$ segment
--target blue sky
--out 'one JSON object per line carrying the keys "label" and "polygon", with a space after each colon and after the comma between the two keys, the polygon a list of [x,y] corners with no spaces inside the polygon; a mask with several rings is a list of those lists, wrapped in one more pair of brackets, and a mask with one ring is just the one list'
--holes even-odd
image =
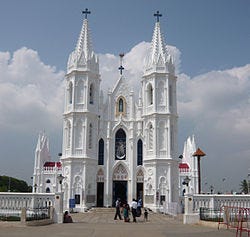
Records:
{"label": "blue sky", "polygon": [[[29,0],[0,0],[0,141],[1,159],[0,173],[22,178],[28,181],[33,172],[34,152],[39,131],[45,130],[50,138],[51,153],[55,161],[57,153],[61,151],[63,96],[63,79],[69,54],[75,47],[81,27],[83,16],[80,12],[87,7],[92,11],[89,20],[95,52],[100,55],[100,68],[102,75],[102,82],[104,89],[114,84],[117,77],[118,54],[124,51],[128,78],[132,85],[137,86],[138,76],[143,69],[141,64],[133,64],[133,60],[142,61],[144,52],[151,40],[155,21],[153,14],[158,10],[162,13],[161,26],[167,44],[176,47],[176,56],[179,68],[178,77],[179,150],[182,151],[185,139],[195,133],[197,143],[208,155],[202,162],[204,181],[223,191],[238,190],[240,181],[246,178],[250,162],[250,59],[250,0],[182,0],[143,0],[126,1],[114,0],[99,1],[95,0],[84,1],[48,0],[39,1]],[[108,66],[109,72],[103,71]]]}
{"label": "blue sky", "polygon": [[182,53],[182,63],[181,70],[191,76],[197,75],[215,69],[223,69],[248,63],[250,52],[249,46],[250,34],[250,4],[248,0],[213,0],[209,1],[201,0],[174,1],[160,0],[153,1],[147,0],[126,1],[116,0],[99,1],[95,0],[88,1],[76,0],[72,1],[64,0],[43,1],[23,0],[1,0],[0,17],[1,40],[0,51],[13,51],[24,46],[37,50],[43,62],[56,66],[59,70],[65,70],[67,56],[72,49],[78,36],[82,18],[81,11],[87,7],[93,12],[90,17],[93,40],[96,52],[118,54],[122,51],[127,52],[136,44],[144,40],[150,41],[154,22],[153,13],[158,9],[163,15],[161,20],[167,43],[178,47]]}

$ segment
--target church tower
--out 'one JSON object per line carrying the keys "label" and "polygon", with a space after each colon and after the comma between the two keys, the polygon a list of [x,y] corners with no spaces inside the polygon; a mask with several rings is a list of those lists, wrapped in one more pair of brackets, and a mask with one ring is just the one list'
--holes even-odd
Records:
{"label": "church tower", "polygon": [[[87,8],[83,13],[85,16],[79,38],[75,49],[70,55],[68,61],[66,79],[65,104],[63,118],[63,142],[61,162],[62,161],[64,181],[63,179],[64,197],[65,202],[74,198],[80,212],[86,208],[86,198],[88,202],[95,205],[96,183],[96,175],[97,159],[97,135],[99,103],[100,78],[99,71],[99,62],[97,57],[93,50],[88,20],[87,17],[90,12]],[[68,203],[64,203],[64,207],[68,207]]]}
{"label": "church tower", "polygon": [[177,133],[177,116],[176,89],[176,82],[175,69],[172,57],[168,53],[161,30],[159,18],[162,16],[158,11],[153,15],[157,18],[154,29],[150,52],[146,60],[146,64],[142,82],[142,99],[143,103],[142,108],[142,112],[144,132],[144,164],[146,172],[144,181],[145,183],[145,205],[150,207],[155,210],[156,210],[163,201],[168,202],[176,202],[178,197],[178,188]]}

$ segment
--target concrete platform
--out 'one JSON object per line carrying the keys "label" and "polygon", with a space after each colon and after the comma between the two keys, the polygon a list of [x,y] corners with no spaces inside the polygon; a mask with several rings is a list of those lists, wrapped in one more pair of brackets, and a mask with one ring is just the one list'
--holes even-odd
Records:
{"label": "concrete platform", "polygon": [[0,237],[50,237],[48,236],[57,237],[108,237],[112,236],[117,237],[123,237],[127,236],[132,237],[184,237],[194,237],[198,236],[207,237],[226,237],[235,236],[235,230],[217,229],[218,228],[201,225],[183,225],[182,215],[175,218],[161,214],[149,213],[149,222],[144,222],[143,217],[137,218],[137,223],[126,223],[121,220],[114,220],[115,211],[111,208],[110,210],[100,211],[92,211],[88,213],[83,213],[71,214],[74,222],[69,224],[54,224],[46,226],[42,226],[34,227],[22,225],[19,223],[8,223],[0,222]]}

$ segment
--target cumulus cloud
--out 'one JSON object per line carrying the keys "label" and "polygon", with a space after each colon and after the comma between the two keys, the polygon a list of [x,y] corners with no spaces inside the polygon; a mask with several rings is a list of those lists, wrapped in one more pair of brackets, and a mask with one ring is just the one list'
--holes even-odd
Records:
{"label": "cumulus cloud", "polygon": [[1,130],[5,129],[32,130],[37,130],[38,125],[40,125],[42,129],[46,127],[50,128],[58,125],[58,119],[61,118],[63,89],[62,84],[64,72],[56,72],[56,69],[41,62],[37,52],[33,50],[25,48],[22,48],[13,53],[12,58],[9,52],[0,53],[0,111],[1,115],[0,122],[0,126]]}
{"label": "cumulus cloud", "polygon": [[188,133],[193,133],[197,135],[197,143],[200,144],[207,154],[207,158],[204,158],[204,178],[213,185],[217,184],[216,190],[223,189],[223,184],[219,182],[222,177],[227,177],[232,186],[226,191],[238,190],[240,181],[244,179],[250,164],[250,151],[249,147],[250,141],[250,71],[250,64],[241,67],[220,71],[214,71],[191,78],[184,74],[179,75],[178,88],[178,105],[180,132],[179,136],[184,136],[183,132]]}

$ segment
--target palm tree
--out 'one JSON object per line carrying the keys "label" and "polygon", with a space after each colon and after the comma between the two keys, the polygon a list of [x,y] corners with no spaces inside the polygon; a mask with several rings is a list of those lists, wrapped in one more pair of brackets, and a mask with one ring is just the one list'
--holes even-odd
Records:
{"label": "palm tree", "polygon": [[244,194],[248,194],[249,190],[248,189],[248,183],[246,179],[245,178],[242,182],[241,180],[240,189],[241,187],[241,192],[246,193]]}

